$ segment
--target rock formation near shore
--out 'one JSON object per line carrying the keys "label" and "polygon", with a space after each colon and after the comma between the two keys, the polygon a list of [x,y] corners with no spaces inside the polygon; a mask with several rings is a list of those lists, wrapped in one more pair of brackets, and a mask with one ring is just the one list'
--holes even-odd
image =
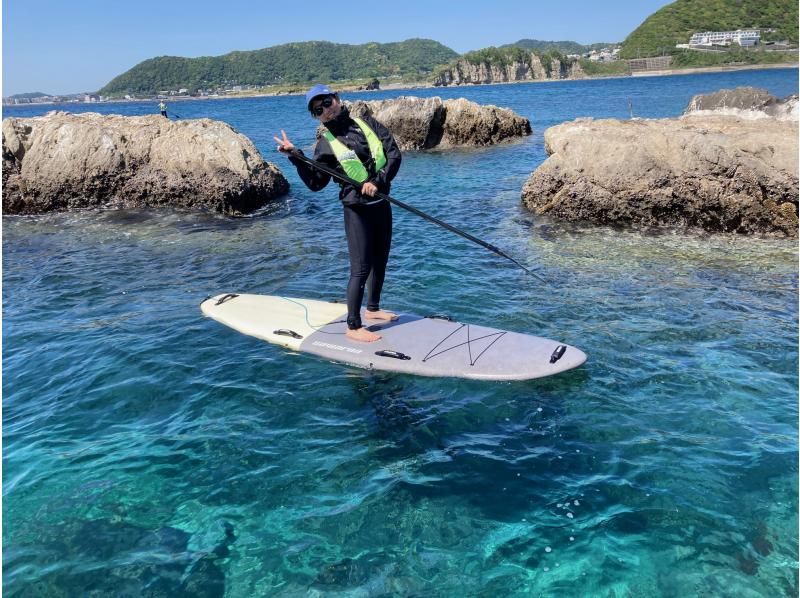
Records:
{"label": "rock formation near shore", "polygon": [[740,87],[733,89],[723,89],[715,93],[695,95],[692,99],[683,114],[712,111],[718,114],[726,114],[748,118],[762,118],[773,117],[783,120],[798,120],[798,95],[794,95],[781,99],[772,96],[767,90],[750,87]]}
{"label": "rock formation near shore", "polygon": [[2,124],[3,190],[3,214],[28,214],[67,209],[108,206],[119,207],[155,207],[202,208],[230,214],[249,213],[261,207],[271,199],[288,192],[289,184],[277,167],[264,161],[252,142],[225,123],[206,119],[172,121],[159,116],[130,117],[92,113],[77,114],[51,112],[42,117],[5,119]]}
{"label": "rock formation near shore", "polygon": [[567,79],[578,79],[586,77],[585,73],[577,61],[563,62],[555,58],[550,58],[543,62],[540,56],[532,52],[528,60],[501,65],[484,62],[475,64],[465,59],[458,60],[453,66],[444,70],[436,76],[433,82],[434,86],[444,86],[470,84],[485,84],[528,81]]}
{"label": "rock formation near shore", "polygon": [[426,98],[404,96],[394,99],[364,102],[360,100],[348,105],[353,117],[371,115],[391,130],[401,150],[419,150],[437,147],[446,148],[469,146],[485,146],[528,135],[532,132],[529,120],[516,114],[511,110],[489,105],[483,106],[463,98],[444,100],[438,97]]}
{"label": "rock formation near shore", "polygon": [[675,119],[643,120],[602,120],[582,119],[552,127],[545,132],[545,146],[550,157],[531,175],[522,190],[522,202],[533,211],[572,221],[582,220],[605,224],[610,223],[698,227],[708,231],[797,237],[798,228],[798,122],[772,118],[751,119],[700,112]]}

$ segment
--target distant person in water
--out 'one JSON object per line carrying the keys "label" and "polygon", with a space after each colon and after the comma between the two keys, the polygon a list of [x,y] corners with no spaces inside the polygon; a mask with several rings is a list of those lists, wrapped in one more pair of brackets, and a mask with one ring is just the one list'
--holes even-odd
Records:
{"label": "distant person in water", "polygon": [[163,117],[168,118],[167,112],[167,108],[165,103],[162,99],[159,104],[159,109],[160,113]]}
{"label": "distant person in water", "polygon": [[[390,250],[392,231],[392,211],[388,201],[375,198],[376,191],[387,194],[401,164],[401,154],[390,131],[372,117],[352,118],[340,101],[338,94],[325,85],[314,85],[305,96],[306,105],[313,118],[318,119],[325,128],[315,147],[314,160],[338,171],[359,182],[360,187],[340,183],[339,198],[343,205],[345,230],[348,244],[350,267],[350,276],[347,288],[347,337],[360,342],[374,342],[381,336],[363,326],[361,310],[365,288],[367,293],[367,304],[363,319],[388,321],[398,319],[395,314],[380,309],[379,304]],[[280,137],[273,137],[278,143],[278,150],[287,154],[307,187],[313,191],[319,191],[327,185],[332,177],[291,156],[290,152],[298,151],[282,129]]]}

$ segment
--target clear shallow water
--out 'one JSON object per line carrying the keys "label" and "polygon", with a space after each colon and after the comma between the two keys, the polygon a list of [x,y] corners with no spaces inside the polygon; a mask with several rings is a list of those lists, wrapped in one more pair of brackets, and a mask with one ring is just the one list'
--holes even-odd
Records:
{"label": "clear shallow water", "polygon": [[[568,225],[533,217],[519,206],[519,189],[544,156],[542,133],[547,126],[580,116],[625,117],[632,99],[637,116],[677,116],[695,93],[752,84],[782,96],[797,91],[796,69],[719,74],[401,92],[467,98],[509,107],[532,119],[534,135],[524,141],[485,150],[407,154],[393,195],[501,247],[544,277],[545,284],[520,273],[490,253],[398,209],[385,301],[390,309],[450,313],[460,319],[556,338],[583,348],[590,360],[578,371],[534,382],[494,384],[370,373],[279,350],[201,318],[198,304],[208,295],[228,290],[329,298],[342,298],[347,266],[339,207],[331,190],[310,194],[274,152],[270,137],[282,127],[301,144],[310,144],[313,127],[296,97],[174,103],[178,115],[224,119],[251,138],[288,175],[292,193],[254,218],[232,220],[215,215],[154,212],[89,212],[3,219],[3,589],[9,596],[118,594],[175,595],[179,583],[199,582],[208,595],[345,596],[413,595],[790,596],[797,595],[797,463],[798,279],[796,242]],[[130,114],[154,112],[140,103],[90,108]],[[41,109],[25,107],[3,115],[30,115]],[[236,539],[226,539],[223,522],[231,523]]]}

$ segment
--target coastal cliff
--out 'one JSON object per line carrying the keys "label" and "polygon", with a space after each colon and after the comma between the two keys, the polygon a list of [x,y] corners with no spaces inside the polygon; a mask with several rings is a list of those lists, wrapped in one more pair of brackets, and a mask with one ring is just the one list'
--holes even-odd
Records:
{"label": "coastal cliff", "polygon": [[585,78],[586,75],[578,61],[563,60],[550,56],[543,57],[535,53],[531,53],[522,59],[509,62],[502,61],[498,63],[487,61],[474,62],[466,59],[459,60],[449,67],[439,72],[435,77],[433,81],[434,86],[442,86],[472,84],[484,84],[544,80],[573,79]]}
{"label": "coastal cliff", "polygon": [[783,118],[773,117],[761,110],[731,113],[694,109],[705,101],[697,96],[681,118],[649,120],[604,120],[580,119],[550,128],[545,133],[545,148],[550,157],[531,175],[522,190],[522,202],[534,212],[572,221],[582,220],[602,224],[633,224],[693,227],[708,231],[798,237],[798,124],[795,98],[779,111]]}
{"label": "coastal cliff", "polygon": [[28,214],[87,207],[157,207],[202,208],[235,215],[254,211],[273,198],[288,192],[289,184],[277,167],[264,161],[252,142],[225,123],[208,119],[172,121],[160,116],[130,117],[92,113],[77,114],[51,112],[42,117],[5,119],[2,124],[3,214]]}

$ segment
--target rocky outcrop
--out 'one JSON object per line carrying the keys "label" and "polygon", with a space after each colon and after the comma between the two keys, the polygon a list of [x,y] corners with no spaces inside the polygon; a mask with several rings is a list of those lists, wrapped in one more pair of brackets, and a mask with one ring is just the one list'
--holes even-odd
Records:
{"label": "rocky outcrop", "polygon": [[533,211],[572,221],[584,220],[599,223],[632,223],[702,228],[707,231],[796,237],[798,230],[798,122],[774,119],[744,119],[736,117],[699,113],[675,119],[649,120],[600,120],[582,119],[552,127],[545,132],[546,150],[550,156],[529,178],[522,191],[522,202]]}
{"label": "rocky outcrop", "polygon": [[542,80],[573,79],[586,78],[585,74],[578,61],[569,61],[563,62],[557,59],[548,57],[544,60],[537,54],[531,53],[528,59],[523,61],[516,61],[501,65],[485,62],[475,64],[465,59],[458,60],[453,66],[442,71],[436,76],[433,82],[434,86],[442,86],[472,84],[484,84]]}
{"label": "rocky outcrop", "polygon": [[691,100],[684,114],[713,111],[719,114],[727,114],[749,118],[762,118],[773,117],[786,120],[798,120],[798,95],[793,95],[782,99],[776,98],[763,89],[750,87],[740,87],[733,89],[724,89],[714,93],[695,95]]}
{"label": "rocky outcrop", "polygon": [[357,101],[348,105],[352,116],[371,115],[391,130],[401,150],[419,150],[440,147],[485,146],[531,134],[530,121],[510,110],[489,105],[483,106],[462,98],[442,101],[439,97],[426,98],[410,97],[401,97],[393,99],[367,102]]}
{"label": "rocky outcrop", "polygon": [[3,186],[3,214],[25,214],[98,206],[203,208],[230,214],[248,213],[261,207],[271,199],[288,191],[288,183],[277,167],[264,161],[251,141],[225,123],[207,119],[172,121],[159,116],[128,117],[93,113],[75,114],[51,112],[41,117],[4,119],[2,128]]}

